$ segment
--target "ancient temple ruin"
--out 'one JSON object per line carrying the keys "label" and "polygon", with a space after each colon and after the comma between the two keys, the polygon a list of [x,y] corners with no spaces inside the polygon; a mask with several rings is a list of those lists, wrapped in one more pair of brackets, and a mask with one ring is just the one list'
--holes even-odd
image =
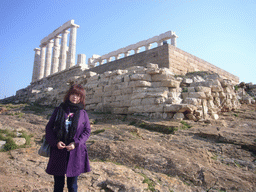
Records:
{"label": "ancient temple ruin", "polygon": [[[16,96],[19,101],[28,102],[34,102],[45,105],[57,105],[61,102],[64,95],[70,84],[75,82],[83,85],[87,91],[86,109],[91,110],[105,112],[111,112],[117,114],[135,114],[139,113],[147,116],[161,118],[187,118],[195,120],[202,118],[212,117],[216,119],[220,110],[230,110],[235,108],[240,105],[234,91],[234,84],[240,83],[238,77],[206,61],[177,48],[176,40],[178,37],[172,30],[153,37],[111,52],[101,56],[95,54],[90,57],[86,63],[86,54],[78,54],[77,63],[75,63],[76,51],[76,36],[79,25],[74,24],[74,20],[70,20],[55,30],[41,41],[40,48],[35,48],[34,68],[31,85],[16,92]],[[151,48],[154,43],[155,47]]]}

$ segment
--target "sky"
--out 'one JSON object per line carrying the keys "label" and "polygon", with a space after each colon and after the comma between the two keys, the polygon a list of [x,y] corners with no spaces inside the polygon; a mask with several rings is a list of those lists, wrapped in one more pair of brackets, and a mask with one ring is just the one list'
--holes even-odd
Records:
{"label": "sky", "polygon": [[24,0],[20,1],[14,0],[1,0],[0,6],[0,99],[15,95],[17,90],[25,88],[31,84],[34,59],[34,48],[39,48],[41,40],[63,24],[68,21],[74,19],[76,24],[80,26],[77,31],[77,41],[76,54],[86,54],[86,60],[94,54],[103,55],[116,50],[156,36],[171,30],[178,34],[177,47],[233,74],[239,77],[241,82],[256,84],[256,0],[32,0]]}

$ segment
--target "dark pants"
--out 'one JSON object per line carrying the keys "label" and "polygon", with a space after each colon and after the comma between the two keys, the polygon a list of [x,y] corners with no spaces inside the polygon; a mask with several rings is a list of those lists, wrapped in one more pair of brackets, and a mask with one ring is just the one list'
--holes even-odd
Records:
{"label": "dark pants", "polygon": [[[63,192],[63,190],[65,183],[65,176],[54,176],[54,192]],[[78,185],[77,184],[77,177],[67,177],[67,183],[68,191],[71,192],[77,192]]]}

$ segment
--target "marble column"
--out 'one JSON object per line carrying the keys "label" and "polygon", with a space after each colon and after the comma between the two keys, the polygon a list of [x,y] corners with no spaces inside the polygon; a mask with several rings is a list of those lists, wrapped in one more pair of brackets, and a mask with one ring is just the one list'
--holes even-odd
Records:
{"label": "marble column", "polygon": [[46,44],[41,44],[40,47],[41,47],[40,58],[39,74],[39,75],[38,79],[42,79],[44,76],[45,62],[46,47]]}
{"label": "marble column", "polygon": [[132,51],[128,51],[124,53],[125,57],[129,56],[131,52]]}
{"label": "marble column", "polygon": [[60,52],[59,67],[58,71],[61,71],[66,69],[66,65],[67,49],[67,37],[69,33],[69,31],[68,30],[64,30],[62,33],[61,47]]}
{"label": "marble column", "polygon": [[72,25],[70,29],[70,35],[69,44],[69,48],[67,58],[67,68],[69,68],[75,65],[76,49],[76,42],[77,32],[77,28],[79,28],[79,25]]}
{"label": "marble column", "polygon": [[139,53],[139,52],[141,48],[139,48],[141,47],[137,48],[133,51],[135,51],[135,54]]}
{"label": "marble column", "polygon": [[78,54],[77,65],[80,66],[85,66],[86,64],[86,55],[84,54]]}
{"label": "marble column", "polygon": [[150,49],[152,45],[151,44],[147,44],[145,47],[145,50],[150,50]]}
{"label": "marble column", "polygon": [[171,45],[172,45],[176,47],[177,46],[176,39],[179,37],[175,34],[173,34],[171,38]]}
{"label": "marble column", "polygon": [[46,55],[45,68],[44,77],[46,77],[50,75],[51,69],[52,52],[53,44],[53,40],[50,40],[47,45]]}
{"label": "marble column", "polygon": [[39,74],[40,58],[40,50],[42,49],[38,48],[35,48],[34,51],[35,51],[34,62],[33,71],[32,82],[34,82],[38,80]]}
{"label": "marble column", "polygon": [[61,37],[62,36],[57,35],[54,39],[53,54],[52,59],[51,74],[58,72],[59,59],[60,51],[60,46],[59,41]]}

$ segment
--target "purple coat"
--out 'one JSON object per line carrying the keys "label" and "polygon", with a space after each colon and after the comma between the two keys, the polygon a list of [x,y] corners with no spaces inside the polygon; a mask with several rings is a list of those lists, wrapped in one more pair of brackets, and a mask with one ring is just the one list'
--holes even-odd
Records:
{"label": "purple coat", "polygon": [[[49,160],[46,172],[51,175],[62,176],[66,175],[68,177],[73,177],[78,176],[82,173],[89,172],[90,170],[88,152],[87,154],[86,142],[89,137],[91,132],[89,119],[87,114],[85,110],[80,110],[80,116],[78,121],[78,125],[76,133],[73,139],[75,143],[75,149],[70,151],[69,161],[68,158],[68,151],[65,149],[61,149],[61,150],[56,147],[58,142],[56,137],[53,132],[54,123],[58,109],[58,106],[54,111],[46,127],[46,138],[47,142],[51,145],[51,151]],[[68,114],[65,112],[65,118],[67,119]]]}

